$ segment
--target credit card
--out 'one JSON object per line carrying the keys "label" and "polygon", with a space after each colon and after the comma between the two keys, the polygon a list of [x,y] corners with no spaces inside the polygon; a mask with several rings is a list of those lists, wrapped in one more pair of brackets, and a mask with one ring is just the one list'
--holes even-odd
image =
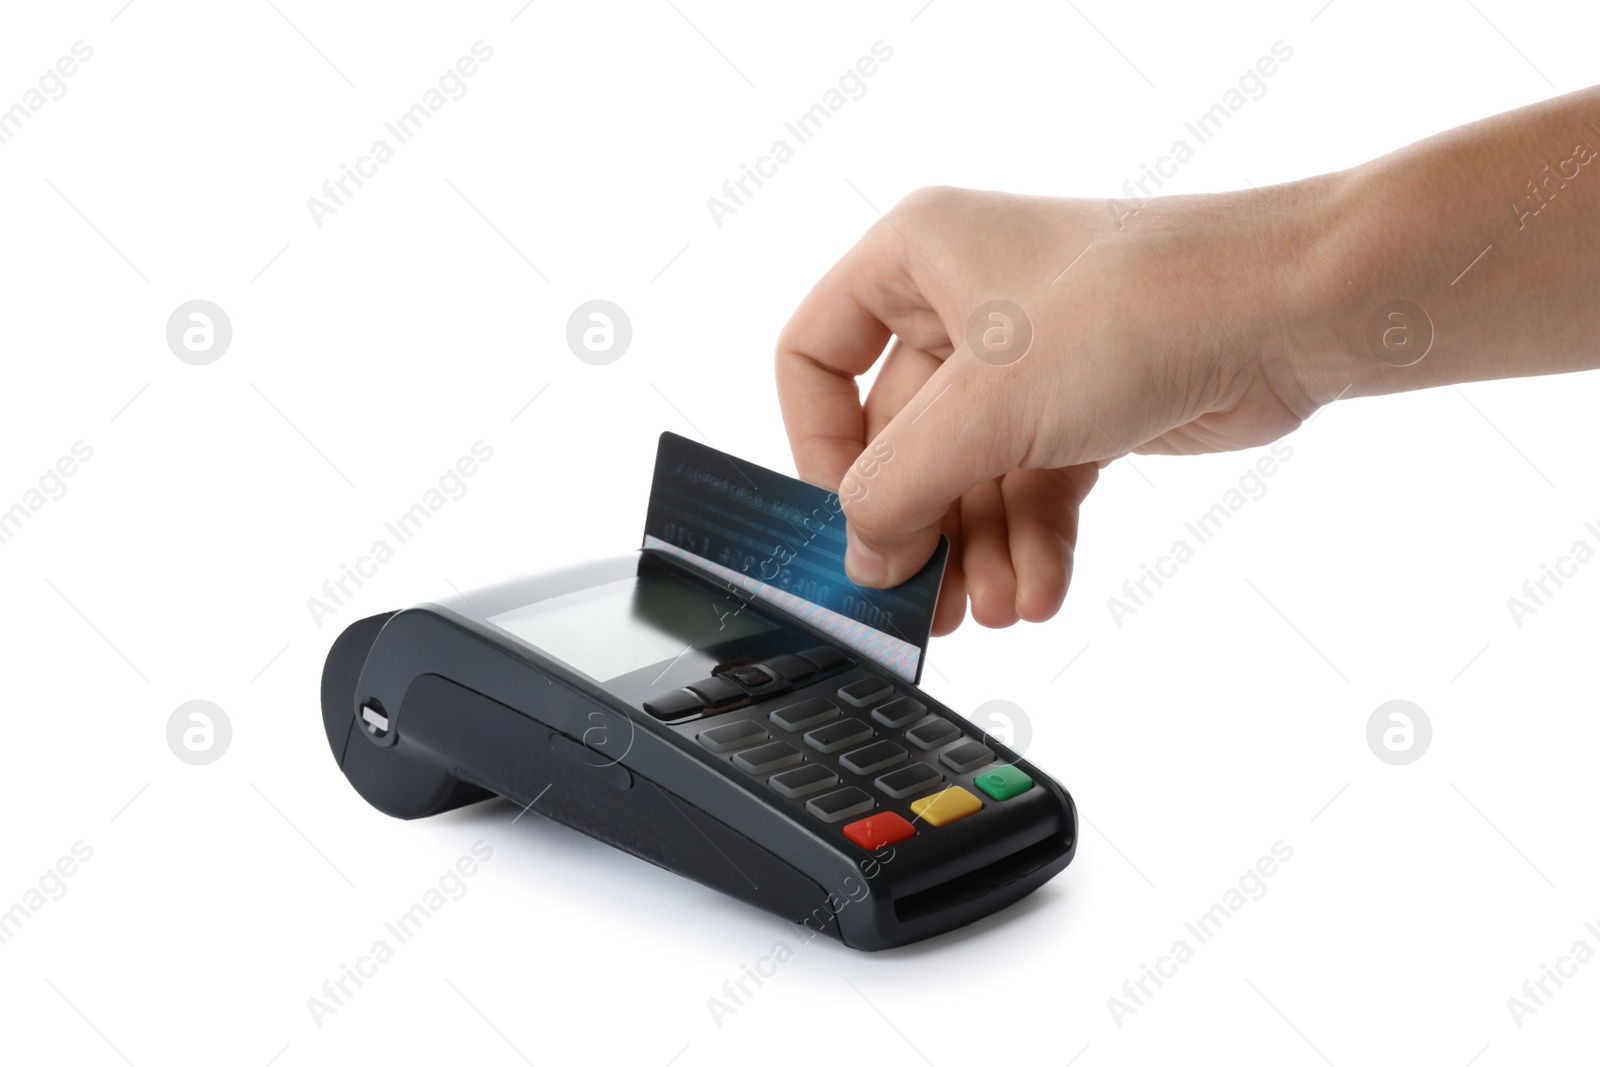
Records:
{"label": "credit card", "polygon": [[806,621],[838,642],[915,684],[920,678],[948,549],[944,536],[929,562],[907,582],[887,590],[866,589],[851,582],[844,571],[845,521],[838,495],[666,431],[661,435],[645,530],[644,546],[670,553],[726,581],[738,591]]}

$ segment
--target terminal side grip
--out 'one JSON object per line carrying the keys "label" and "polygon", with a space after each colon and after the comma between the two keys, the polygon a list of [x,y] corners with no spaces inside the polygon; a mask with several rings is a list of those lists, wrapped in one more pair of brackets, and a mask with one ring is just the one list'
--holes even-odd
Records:
{"label": "terminal side grip", "polygon": [[397,612],[388,612],[359,620],[349,625],[335,640],[326,658],[321,683],[320,696],[325,732],[335,759],[342,768],[354,721],[349,710],[367,655],[385,624]]}
{"label": "terminal side grip", "polygon": [[335,641],[326,658],[321,686],[321,702],[325,732],[334,758],[353,787],[377,809],[397,818],[414,818],[437,814],[491,798],[493,794],[477,785],[459,780],[449,767],[440,764],[430,753],[413,745],[399,745],[382,750],[357,733],[360,729],[350,711],[365,662],[383,627],[397,612],[389,612],[352,622]]}
{"label": "terminal side grip", "polygon": [[[626,755],[628,738],[609,737],[609,754],[571,739],[525,714],[438,675],[420,675],[406,693],[403,717],[407,731],[426,735],[428,743],[459,777],[628,853],[795,922],[830,913],[825,890],[794,867],[687,800],[628,769],[619,761]],[[838,937],[838,923],[826,922],[825,931]],[[375,752],[387,756],[395,750],[368,745]]]}

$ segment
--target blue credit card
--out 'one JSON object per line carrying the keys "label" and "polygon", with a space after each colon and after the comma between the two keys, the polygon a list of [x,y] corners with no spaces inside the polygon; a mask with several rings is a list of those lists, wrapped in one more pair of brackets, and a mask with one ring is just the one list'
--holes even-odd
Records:
{"label": "blue credit card", "polygon": [[888,590],[866,589],[851,582],[844,571],[845,521],[838,495],[668,432],[661,434],[643,545],[672,554],[730,583],[738,591],[794,615],[913,684],[919,681],[949,545],[943,536],[930,561],[909,581]]}

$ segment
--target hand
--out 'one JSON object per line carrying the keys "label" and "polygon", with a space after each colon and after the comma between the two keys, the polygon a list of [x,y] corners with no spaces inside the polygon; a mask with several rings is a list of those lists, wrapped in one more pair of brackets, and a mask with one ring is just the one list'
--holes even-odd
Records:
{"label": "hand", "polygon": [[[1332,399],[1599,366],[1600,180],[1584,176],[1600,156],[1589,137],[1600,132],[1600,89],[1594,87],[1449,131],[1347,171],[1270,188],[1132,202],[1041,199],[944,189],[921,190],[893,209],[816,285],[779,338],[776,372],[783,415],[801,477],[840,492],[848,525],[847,570],[863,586],[897,585],[922,566],[944,530],[954,549],[935,619],[936,634],[958,626],[970,598],[974,619],[989,627],[1048,618],[1060,608],[1070,577],[1079,506],[1104,464],[1131,452],[1179,454],[1268,444]],[[864,406],[853,380],[876,363],[890,347]],[[1396,305],[1406,307],[1404,348],[1390,347]],[[1548,158],[1534,182],[1529,161]]]}
{"label": "hand", "polygon": [[[840,492],[848,525],[847,571],[861,586],[888,587],[908,579],[929,558],[942,531],[953,544],[933,633],[947,633],[961,623],[969,599],[974,620],[991,628],[1047,619],[1060,609],[1070,580],[1080,505],[1104,465],[1130,452],[1197,453],[1263,445],[1294,429],[1317,405],[1293,376],[1288,327],[1306,254],[1270,204],[1250,193],[1153,201],[1138,205],[928,188],[893,208],[814,288],[781,334],[777,351],[777,380],[784,421],[801,478]],[[1317,194],[1307,186],[1267,191],[1279,208]],[[888,351],[864,405],[854,380],[877,362]],[[1022,313],[979,314],[981,304],[1007,299]]]}

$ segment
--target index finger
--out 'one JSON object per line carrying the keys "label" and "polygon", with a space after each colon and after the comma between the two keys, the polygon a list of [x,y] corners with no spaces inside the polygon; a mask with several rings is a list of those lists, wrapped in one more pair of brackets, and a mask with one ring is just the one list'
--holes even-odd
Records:
{"label": "index finger", "polygon": [[889,324],[894,306],[905,299],[890,296],[896,289],[903,295],[909,280],[893,251],[878,235],[882,227],[876,226],[823,276],[798,307],[780,335],[776,350],[775,369],[781,411],[799,475],[806,481],[834,491],[865,446],[866,419],[855,379],[878,361],[894,331]]}

